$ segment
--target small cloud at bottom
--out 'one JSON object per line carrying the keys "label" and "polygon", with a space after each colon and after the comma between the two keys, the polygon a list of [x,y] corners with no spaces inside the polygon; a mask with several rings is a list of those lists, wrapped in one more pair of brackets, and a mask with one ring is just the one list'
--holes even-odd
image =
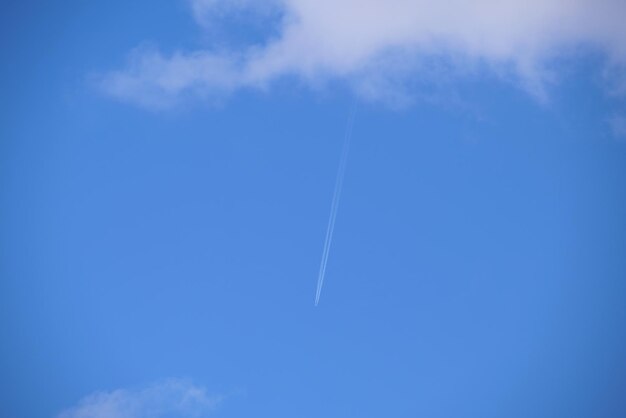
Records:
{"label": "small cloud at bottom", "polygon": [[221,395],[208,394],[206,389],[183,379],[167,379],[143,387],[128,389],[118,389],[110,391],[100,391],[90,394],[79,401],[77,405],[63,411],[59,414],[58,418],[180,418],[195,417],[199,418],[209,416],[223,399]]}

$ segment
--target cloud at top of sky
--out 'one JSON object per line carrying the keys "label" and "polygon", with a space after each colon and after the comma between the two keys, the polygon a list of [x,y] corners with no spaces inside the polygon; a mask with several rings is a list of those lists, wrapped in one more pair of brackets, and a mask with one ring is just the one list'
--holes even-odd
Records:
{"label": "cloud at top of sky", "polygon": [[75,406],[60,413],[58,418],[178,418],[200,418],[210,415],[223,397],[208,394],[205,388],[193,384],[187,381],[178,379],[169,379],[145,387],[133,389],[119,389],[111,391],[96,392],[84,398]]}
{"label": "cloud at top of sky", "polygon": [[220,22],[226,22],[243,14],[271,26],[271,35],[261,42],[227,48],[208,45],[205,49],[164,54],[154,47],[140,47],[131,52],[127,67],[104,74],[99,79],[100,86],[113,97],[151,107],[166,107],[187,96],[212,97],[244,88],[270,88],[272,83],[283,77],[293,77],[313,86],[329,81],[346,81],[361,95],[370,99],[403,99],[405,81],[417,78],[440,77],[442,73],[454,78],[485,69],[503,78],[516,80],[524,89],[539,99],[546,98],[546,86],[554,77],[550,62],[585,51],[600,51],[606,59],[606,74],[611,74],[606,86],[608,92],[621,97],[626,96],[626,3],[622,0],[452,0],[441,2],[425,0],[188,0],[193,15],[203,31]]}

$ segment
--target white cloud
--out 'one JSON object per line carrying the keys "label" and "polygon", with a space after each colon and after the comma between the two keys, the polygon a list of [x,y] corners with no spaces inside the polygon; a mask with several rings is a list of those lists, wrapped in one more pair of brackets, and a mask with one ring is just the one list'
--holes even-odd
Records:
{"label": "white cloud", "polygon": [[[149,106],[167,106],[183,96],[221,94],[245,87],[266,87],[281,77],[294,76],[311,84],[337,79],[347,81],[371,98],[397,97],[398,81],[422,76],[429,63],[434,61],[445,62],[450,74],[469,68],[487,68],[494,73],[517,79],[527,90],[538,97],[544,96],[546,83],[552,76],[548,66],[551,60],[574,54],[581,48],[602,51],[612,68],[626,68],[626,0],[616,0],[396,0],[189,0],[196,19],[202,23],[228,19],[231,14],[245,12],[264,20],[270,7],[281,18],[267,20],[274,26],[271,36],[261,45],[250,45],[227,51],[211,49],[192,52],[179,52],[165,56],[154,50],[134,51],[128,68],[104,76],[101,81],[103,88],[115,97]],[[618,71],[615,84],[624,87],[624,71]]]}
{"label": "white cloud", "polygon": [[108,392],[104,391],[91,394],[80,401],[77,406],[68,409],[59,414],[59,418],[179,418],[199,418],[208,416],[221,400],[221,396],[208,395],[205,389],[184,380],[171,379],[138,389],[120,389]]}
{"label": "white cloud", "polygon": [[111,72],[101,77],[99,83],[110,95],[150,107],[166,107],[174,103],[183,96],[187,94],[202,96],[226,92],[242,86],[240,65],[233,55],[221,54],[214,54],[203,51],[197,51],[189,53],[179,52],[165,58],[157,49],[151,46],[141,46],[131,52],[128,66],[124,70]]}

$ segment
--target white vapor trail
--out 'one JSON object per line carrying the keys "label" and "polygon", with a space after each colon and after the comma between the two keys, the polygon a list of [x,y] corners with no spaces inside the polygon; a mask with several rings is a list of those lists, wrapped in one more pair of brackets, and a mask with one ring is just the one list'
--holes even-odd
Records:
{"label": "white vapor trail", "polygon": [[347,122],[343,146],[331,207],[325,242],[323,249],[321,263],[318,278],[315,302],[315,306],[318,306],[319,301],[324,280],[329,253],[332,241],[335,224],[345,173],[353,128],[356,107],[354,104]]}

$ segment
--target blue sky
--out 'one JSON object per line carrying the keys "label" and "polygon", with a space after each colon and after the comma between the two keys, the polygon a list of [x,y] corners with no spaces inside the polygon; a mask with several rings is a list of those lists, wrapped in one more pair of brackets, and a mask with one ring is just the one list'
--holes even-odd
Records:
{"label": "blue sky", "polygon": [[[530,2],[528,8],[515,1],[496,11],[487,0],[468,9],[462,0],[446,11],[420,0],[366,1],[361,9],[351,0],[334,3],[288,0],[263,3],[243,1],[90,2],[70,1],[55,5],[36,1],[7,1],[1,14],[0,245],[0,409],[5,417],[119,418],[176,417],[614,417],[626,414],[626,187],[626,53],[621,2]],[[348,165],[320,305],[314,308],[316,282],[346,122],[353,103],[357,108]]]}

